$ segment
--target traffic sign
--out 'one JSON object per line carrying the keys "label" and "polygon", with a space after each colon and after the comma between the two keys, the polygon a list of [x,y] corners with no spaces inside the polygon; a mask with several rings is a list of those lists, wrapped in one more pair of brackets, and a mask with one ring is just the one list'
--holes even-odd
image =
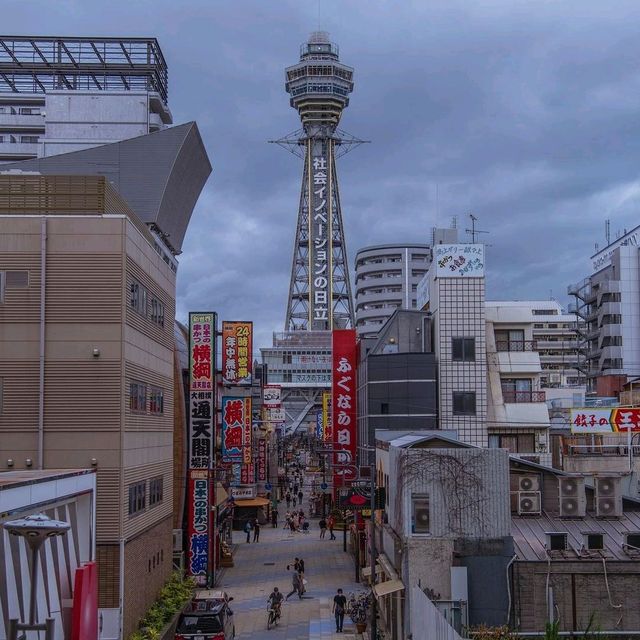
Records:
{"label": "traffic sign", "polygon": [[324,492],[328,487],[328,486],[326,482],[322,482],[320,486],[320,487]]}
{"label": "traffic sign", "polygon": [[273,488],[272,487],[271,483],[267,482],[265,485],[265,490],[269,491]]}

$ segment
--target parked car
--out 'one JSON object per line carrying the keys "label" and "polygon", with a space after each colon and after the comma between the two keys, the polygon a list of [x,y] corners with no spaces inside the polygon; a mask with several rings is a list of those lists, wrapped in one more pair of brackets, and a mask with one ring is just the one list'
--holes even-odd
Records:
{"label": "parked car", "polygon": [[199,612],[208,611],[222,604],[228,605],[233,599],[224,590],[204,589],[201,590],[197,590],[192,597],[190,610],[194,612]]}
{"label": "parked car", "polygon": [[228,605],[228,601],[208,605],[206,610],[185,612],[180,615],[176,629],[175,640],[232,640],[235,636],[235,628],[233,618],[233,614]]}

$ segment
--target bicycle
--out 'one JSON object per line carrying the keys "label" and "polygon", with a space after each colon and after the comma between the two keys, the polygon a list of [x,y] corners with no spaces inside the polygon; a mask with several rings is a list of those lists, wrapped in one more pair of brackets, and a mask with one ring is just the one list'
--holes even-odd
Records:
{"label": "bicycle", "polygon": [[280,605],[281,604],[273,605],[270,604],[268,609],[267,628],[269,631],[273,627],[277,626],[277,621],[281,618]]}

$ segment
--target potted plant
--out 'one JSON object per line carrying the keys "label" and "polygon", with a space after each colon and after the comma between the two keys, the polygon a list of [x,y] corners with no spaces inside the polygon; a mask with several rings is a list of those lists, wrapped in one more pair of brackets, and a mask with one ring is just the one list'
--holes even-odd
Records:
{"label": "potted plant", "polygon": [[349,613],[351,620],[355,623],[357,632],[361,634],[366,630],[370,607],[371,599],[371,593],[364,592],[349,601]]}

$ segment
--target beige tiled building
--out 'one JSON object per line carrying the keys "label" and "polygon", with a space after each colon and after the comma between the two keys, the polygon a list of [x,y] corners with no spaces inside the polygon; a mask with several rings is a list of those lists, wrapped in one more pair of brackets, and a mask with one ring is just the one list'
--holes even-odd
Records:
{"label": "beige tiled building", "polygon": [[[0,175],[0,471],[29,468],[97,468],[96,552],[99,565],[99,604],[105,631],[100,638],[127,638],[155,597],[172,567],[174,336],[176,261],[155,227],[145,224],[104,176],[34,175],[24,173]],[[191,210],[183,216],[185,228]]]}

